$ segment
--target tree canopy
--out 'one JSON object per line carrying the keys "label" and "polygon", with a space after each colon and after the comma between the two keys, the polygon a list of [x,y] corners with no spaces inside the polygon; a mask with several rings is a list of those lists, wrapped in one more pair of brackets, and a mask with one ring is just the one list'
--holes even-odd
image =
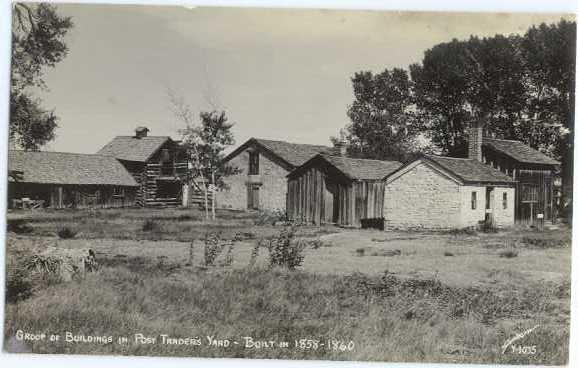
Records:
{"label": "tree canopy", "polygon": [[415,141],[416,136],[428,137],[433,149],[447,155],[464,156],[467,148],[465,130],[468,123],[477,119],[485,119],[487,134],[500,138],[519,140],[561,161],[567,172],[571,167],[574,118],[574,86],[576,23],[562,20],[556,24],[533,26],[523,35],[501,36],[482,38],[472,36],[466,40],[454,40],[436,45],[425,51],[422,62],[411,65],[408,72],[397,68],[374,75],[370,72],[357,72],[352,78],[354,100],[347,111],[352,123],[346,127],[346,135],[354,153],[361,149],[367,158],[400,158],[416,150]]}
{"label": "tree canopy", "polygon": [[54,131],[57,126],[57,118],[54,112],[43,108],[40,99],[33,97],[32,88],[47,88],[42,76],[47,67],[53,67],[66,56],[68,49],[64,41],[64,37],[74,24],[69,17],[63,17],[58,14],[55,7],[46,3],[33,4],[17,3],[13,5],[12,22],[11,88],[10,105],[10,123],[9,136],[12,142],[27,150],[35,150],[54,138]]}

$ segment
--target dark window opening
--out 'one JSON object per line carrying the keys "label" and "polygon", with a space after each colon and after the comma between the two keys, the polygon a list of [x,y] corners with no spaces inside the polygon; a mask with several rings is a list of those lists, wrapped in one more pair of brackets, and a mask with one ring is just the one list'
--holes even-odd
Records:
{"label": "dark window opening", "polygon": [[249,155],[249,175],[259,175],[259,153],[257,152],[250,152]]}
{"label": "dark window opening", "polygon": [[507,193],[505,192],[504,191],[502,200],[503,208],[503,209],[507,209],[508,205],[507,202]]}
{"label": "dark window opening", "polygon": [[471,209],[474,210],[477,208],[477,192],[472,192],[471,195]]}

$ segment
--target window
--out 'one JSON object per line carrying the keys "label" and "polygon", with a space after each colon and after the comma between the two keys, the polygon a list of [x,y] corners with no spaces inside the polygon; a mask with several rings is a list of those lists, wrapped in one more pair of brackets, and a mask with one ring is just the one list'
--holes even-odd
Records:
{"label": "window", "polygon": [[124,197],[125,192],[123,187],[114,187],[113,190],[113,196],[116,197]]}
{"label": "window", "polygon": [[521,197],[521,201],[527,203],[534,203],[538,202],[538,185],[532,184],[523,184],[522,186]]}
{"label": "window", "polygon": [[507,198],[507,194],[505,191],[503,194],[502,201],[503,209],[507,209],[508,207]]}
{"label": "window", "polygon": [[250,152],[249,155],[249,175],[259,175],[259,153],[257,152]]}
{"label": "window", "polygon": [[474,210],[477,208],[477,192],[473,191],[475,192],[471,192],[471,209]]}

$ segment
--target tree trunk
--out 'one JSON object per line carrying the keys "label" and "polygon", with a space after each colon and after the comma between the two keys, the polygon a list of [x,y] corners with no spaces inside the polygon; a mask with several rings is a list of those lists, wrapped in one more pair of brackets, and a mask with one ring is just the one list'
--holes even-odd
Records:
{"label": "tree trunk", "polygon": [[212,220],[214,220],[216,219],[215,208],[215,185],[214,181],[215,181],[214,171],[211,171],[212,180],[211,184],[212,200],[211,199],[212,205],[211,212],[212,210]]}

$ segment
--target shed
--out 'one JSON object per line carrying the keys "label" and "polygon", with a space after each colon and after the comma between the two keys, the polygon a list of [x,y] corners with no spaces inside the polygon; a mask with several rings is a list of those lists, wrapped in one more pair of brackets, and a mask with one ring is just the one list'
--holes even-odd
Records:
{"label": "shed", "polygon": [[363,219],[374,219],[383,218],[385,177],[401,166],[400,162],[350,158],[346,157],[318,154],[291,172],[288,176],[287,213],[290,219],[315,224],[332,223],[348,226],[360,226]]}
{"label": "shed", "polygon": [[137,183],[119,161],[114,158],[100,155],[54,152],[30,151],[14,151],[10,150],[8,156],[9,184],[9,206],[13,207],[14,203],[25,198],[43,203],[45,207],[60,208],[112,207],[130,206],[134,204]]}

